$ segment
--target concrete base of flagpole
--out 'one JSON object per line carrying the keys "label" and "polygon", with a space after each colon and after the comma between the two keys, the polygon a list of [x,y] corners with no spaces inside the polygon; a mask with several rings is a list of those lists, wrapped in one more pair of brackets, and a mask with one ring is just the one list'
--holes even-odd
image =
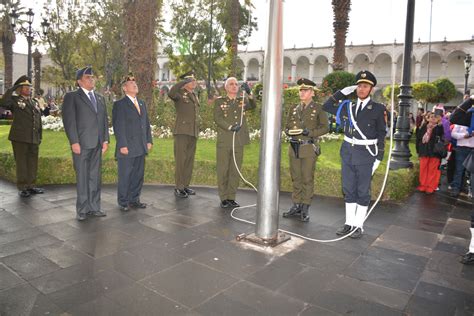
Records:
{"label": "concrete base of flagpole", "polygon": [[236,236],[236,240],[240,242],[244,242],[254,244],[265,247],[275,247],[291,239],[290,235],[284,233],[278,232],[276,238],[268,239],[263,239],[259,237],[254,233],[248,234],[249,235],[243,234],[239,234],[241,235]]}

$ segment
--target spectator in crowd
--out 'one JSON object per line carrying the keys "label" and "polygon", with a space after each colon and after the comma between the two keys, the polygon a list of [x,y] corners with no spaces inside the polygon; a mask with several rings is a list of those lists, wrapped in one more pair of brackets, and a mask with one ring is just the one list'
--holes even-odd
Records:
{"label": "spectator in crowd", "polygon": [[474,138],[471,133],[470,134],[467,126],[455,124],[452,133],[452,137],[457,140],[457,145],[455,149],[456,153],[455,158],[455,170],[453,180],[450,184],[451,189],[450,192],[450,196],[455,197],[459,195],[462,188],[462,182],[463,176],[465,169],[463,163],[466,158],[474,147]]}
{"label": "spectator in crowd", "polygon": [[416,128],[419,128],[421,125],[423,121],[424,116],[425,112],[424,114],[424,109],[422,108],[418,108],[416,119],[415,124],[416,122]]}
{"label": "spectator in crowd", "polygon": [[409,115],[410,132],[410,134],[413,134],[416,128],[416,124],[414,116],[412,112],[410,112]]}

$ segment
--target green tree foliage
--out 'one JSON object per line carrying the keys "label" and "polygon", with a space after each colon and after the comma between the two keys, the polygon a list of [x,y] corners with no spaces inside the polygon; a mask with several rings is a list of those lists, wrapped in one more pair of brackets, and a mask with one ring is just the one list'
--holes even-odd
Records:
{"label": "green tree foliage", "polygon": [[354,85],[356,81],[355,79],[355,75],[351,73],[344,71],[336,71],[327,75],[323,78],[322,87],[323,92],[329,92],[333,93],[345,87],[349,86]]}
{"label": "green tree foliage", "polygon": [[[389,85],[385,87],[382,94],[383,94],[383,97],[388,101],[386,102],[391,102],[392,94],[392,85]],[[397,84],[395,84],[394,87],[394,103],[397,104],[398,104],[399,101],[398,96],[400,93],[400,86]]]}
{"label": "green tree foliage", "polygon": [[[215,86],[217,81],[223,79],[226,75],[238,73],[236,62],[236,48],[238,44],[245,44],[246,36],[257,25],[254,21],[248,24],[250,1],[248,0],[242,6],[238,1],[228,0],[224,1],[208,0],[196,1],[172,0],[170,4],[170,10],[173,16],[170,22],[170,29],[166,37],[169,44],[164,49],[170,60],[169,65],[174,74],[178,75],[191,69],[195,70],[198,79],[207,79],[209,55],[211,55],[211,78]],[[211,27],[211,12],[213,16],[212,23],[212,34],[210,34]],[[212,44],[212,49],[209,53],[209,44],[210,40]]]}
{"label": "green tree foliage", "polygon": [[432,83],[424,82],[420,82],[418,83],[414,83],[412,86],[412,93],[414,98],[424,106],[422,107],[426,109],[426,107],[428,102],[436,97],[438,93],[438,90],[436,85]]}
{"label": "green tree foliage", "polygon": [[445,78],[440,78],[434,81],[433,80],[433,85],[436,86],[437,90],[437,94],[435,97],[428,99],[428,102],[435,103],[445,103],[454,98],[456,94],[456,90],[455,86],[449,79]]}

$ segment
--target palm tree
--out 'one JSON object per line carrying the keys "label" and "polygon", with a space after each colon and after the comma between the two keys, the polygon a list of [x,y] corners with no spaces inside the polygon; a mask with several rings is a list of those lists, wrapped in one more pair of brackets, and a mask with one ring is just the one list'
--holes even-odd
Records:
{"label": "palm tree", "polygon": [[334,19],[333,25],[334,31],[334,37],[335,41],[333,59],[333,71],[344,70],[345,54],[345,48],[346,36],[349,26],[349,14],[350,10],[351,2],[350,0],[332,0]]}
{"label": "palm tree", "polygon": [[9,14],[13,9],[17,11],[21,8],[19,8],[20,3],[19,0],[7,0],[2,2],[0,9],[0,36],[2,45],[2,49],[4,60],[5,69],[4,70],[4,87],[8,88],[12,86],[13,80],[13,45],[16,41],[16,37],[13,29],[11,25],[11,19]]}

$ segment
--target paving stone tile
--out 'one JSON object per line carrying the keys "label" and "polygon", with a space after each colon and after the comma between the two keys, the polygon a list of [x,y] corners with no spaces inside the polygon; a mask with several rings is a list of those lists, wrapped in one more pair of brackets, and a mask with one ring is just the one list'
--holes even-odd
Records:
{"label": "paving stone tile", "polygon": [[81,316],[101,315],[120,316],[128,316],[133,314],[127,307],[122,306],[111,300],[105,297],[101,296],[95,300],[74,307],[67,312],[68,315]]}
{"label": "paving stone tile", "polygon": [[53,262],[62,268],[66,268],[78,264],[91,261],[91,257],[87,256],[87,255],[80,252],[74,250],[68,246],[63,243],[56,243],[58,244],[53,244],[36,248],[36,252],[37,251],[46,258]]}
{"label": "paving stone tile", "polygon": [[406,307],[405,311],[408,315],[431,316],[446,316],[455,315],[456,309],[455,305],[443,304],[414,295],[413,295],[410,300],[407,307]]}
{"label": "paving stone tile", "polygon": [[434,250],[432,253],[429,261],[426,268],[427,270],[443,274],[446,274],[456,276],[460,276],[463,265],[459,263],[460,256],[458,254],[454,254],[447,252],[440,251]]}
{"label": "paving stone tile", "polygon": [[255,229],[254,226],[234,220],[226,218],[222,218],[194,227],[193,226],[193,230],[204,232],[212,236],[225,240],[235,240],[236,236],[242,233],[249,233],[254,232]]}
{"label": "paving stone tile", "polygon": [[301,316],[310,316],[314,315],[325,316],[335,316],[340,315],[340,314],[324,309],[323,308],[311,305],[310,305],[306,309],[297,315]]}
{"label": "paving stone tile", "polygon": [[207,217],[195,215],[189,216],[181,214],[172,213],[159,216],[159,218],[175,224],[189,228],[203,224],[211,221],[211,219]]}
{"label": "paving stone tile", "polygon": [[2,262],[14,271],[23,278],[27,280],[30,280],[38,277],[55,271],[60,269],[60,266],[49,260],[33,249],[25,252],[9,256],[2,259]]}
{"label": "paving stone tile", "polygon": [[141,243],[160,238],[165,236],[168,234],[148,227],[138,222],[131,222],[133,223],[126,224],[116,228],[120,231],[134,237],[137,241]]}
{"label": "paving stone tile", "polygon": [[316,305],[343,315],[349,314],[352,315],[372,315],[376,316],[381,315],[404,315],[404,313],[398,310],[392,309],[375,303],[334,291],[329,290],[319,293],[314,300],[314,304]]}
{"label": "paving stone tile", "polygon": [[314,268],[307,268],[298,274],[286,283],[276,290],[278,292],[283,294],[305,302],[310,303],[314,302],[316,296],[327,288],[327,286],[337,278],[337,273],[326,273]]}
{"label": "paving stone tile", "polygon": [[425,270],[422,275],[420,281],[445,287],[455,290],[464,292],[469,293],[474,293],[474,283],[467,280],[463,278],[457,276],[453,276],[445,273],[439,273],[427,270]]}
{"label": "paving stone tile", "polygon": [[267,289],[245,281],[241,281],[223,292],[225,296],[230,297],[235,301],[242,303],[259,311],[261,315],[296,315],[305,308],[304,302],[297,300]]}
{"label": "paving stone tile", "polygon": [[42,226],[38,226],[39,229],[48,234],[62,241],[65,241],[69,239],[76,238],[83,234],[79,228],[72,226],[66,222],[58,222],[60,223],[55,223]]}
{"label": "paving stone tile", "polygon": [[430,232],[441,234],[445,226],[445,222],[437,221],[431,219],[425,218],[399,217],[396,221],[395,220],[392,224],[400,227]]}
{"label": "paving stone tile", "polygon": [[414,297],[419,297],[424,298],[430,301],[434,301],[435,303],[440,304],[446,309],[451,310],[454,305],[460,314],[458,315],[470,315],[474,314],[474,298],[470,292],[470,294],[445,287],[437,285],[424,282],[420,282],[416,289],[414,293]]}
{"label": "paving stone tile", "polygon": [[9,243],[17,241],[35,237],[43,234],[45,233],[41,230],[35,227],[36,228],[28,228],[9,233],[0,234],[0,246]]}
{"label": "paving stone tile", "polygon": [[6,212],[2,212],[1,214],[0,212],[0,234],[10,233],[15,231],[28,229],[32,227],[29,223],[17,217]]}
{"label": "paving stone tile", "polygon": [[124,213],[122,212],[119,216],[112,218],[107,218],[104,222],[105,225],[119,229],[124,226],[130,224],[139,222],[139,221],[151,218],[151,216],[142,213],[137,211],[131,210],[131,211]]}
{"label": "paving stone tile", "polygon": [[333,283],[329,284],[328,289],[332,291],[339,292],[350,296],[357,297],[368,302],[372,302],[398,310],[403,310],[406,306],[410,298],[410,294],[405,292],[392,289],[371,283],[340,275]]}
{"label": "paving stone tile", "polygon": [[398,263],[408,265],[420,269],[424,269],[429,259],[425,257],[421,256],[413,255],[408,253],[395,250],[391,249],[387,249],[378,247],[369,247],[364,255],[375,257],[382,260],[388,261],[394,263]]}
{"label": "paving stone tile", "polygon": [[150,315],[150,316],[159,314],[164,315],[188,315],[189,311],[187,308],[162,296],[146,288],[139,284],[135,283],[131,285],[116,291],[106,293],[106,296],[118,304],[130,311],[130,314],[137,315]]}
{"label": "paving stone tile", "polygon": [[346,270],[346,275],[359,280],[373,283],[393,289],[404,291],[409,293],[413,290],[421,276],[423,270],[404,264],[394,263],[369,256],[362,256],[352,265]]}
{"label": "paving stone tile", "polygon": [[383,233],[378,239],[384,240],[388,240],[410,244],[418,246],[432,249],[438,241],[438,235],[434,233],[427,232],[395,226],[390,226],[385,233]]}
{"label": "paving stone tile", "polygon": [[302,265],[283,258],[277,258],[262,269],[253,274],[246,278],[246,280],[253,283],[261,286],[271,290],[275,290],[290,280],[306,267]]}
{"label": "paving stone tile", "polygon": [[449,219],[443,232],[446,235],[463,238],[469,240],[471,237],[470,231],[469,231],[468,227],[470,227],[470,221],[466,220],[462,220],[456,219],[450,218],[452,219]]}
{"label": "paving stone tile", "polygon": [[0,258],[27,251],[33,249],[37,247],[44,246],[60,242],[59,240],[47,234],[37,236],[33,237],[12,242],[0,245]]}
{"label": "paving stone tile", "polygon": [[47,295],[56,305],[65,310],[69,310],[75,307],[91,301],[93,301],[99,298],[106,293],[125,287],[133,283],[132,280],[118,273],[110,271],[104,271],[97,274],[94,279],[89,279],[71,286],[52,293]]}
{"label": "paving stone tile", "polygon": [[431,254],[432,250],[433,249],[409,243],[391,240],[387,240],[382,238],[378,238],[372,245],[373,246],[391,250],[393,250],[410,254],[417,256],[420,256],[428,258]]}
{"label": "paving stone tile", "polygon": [[64,311],[52,302],[49,298],[37,291],[28,284],[23,284],[16,287],[0,292],[0,312],[4,315],[58,315]]}
{"label": "paving stone tile", "polygon": [[438,243],[434,249],[435,250],[453,253],[456,254],[462,254],[466,253],[467,250],[469,245],[469,240],[462,238],[446,235],[442,235],[441,239]]}
{"label": "paving stone tile", "polygon": [[221,293],[202,304],[194,309],[196,311],[203,315],[214,316],[239,316],[243,315],[250,316],[258,316],[263,314],[255,308],[249,306],[244,303],[237,300]]}
{"label": "paving stone tile", "polygon": [[262,253],[252,250],[245,250],[234,244],[224,244],[224,245],[213,250],[205,252],[193,258],[194,261],[201,263],[212,268],[230,275],[236,278],[244,278],[265,267],[271,258]]}
{"label": "paving stone tile", "polygon": [[57,208],[41,211],[32,212],[24,213],[20,213],[16,215],[28,222],[35,226],[47,225],[48,224],[60,222],[70,220],[75,218],[76,214],[62,207],[57,207]]}
{"label": "paving stone tile", "polygon": [[6,266],[4,264],[0,263],[0,291],[10,288],[14,287],[20,284],[25,283],[25,281],[20,278],[14,271],[10,269]]}
{"label": "paving stone tile", "polygon": [[[474,270],[472,266],[473,265],[463,265],[462,269],[460,274],[461,278],[474,282]],[[461,259],[461,255],[460,257],[457,259]]]}
{"label": "paving stone tile", "polygon": [[168,298],[173,300],[189,308],[195,307],[216,294],[234,284],[237,280],[230,276],[191,261],[186,261],[171,268],[158,273],[150,277],[139,282],[148,288],[154,290]]}
{"label": "paving stone tile", "polygon": [[295,263],[299,263],[314,267],[323,272],[337,272],[342,273],[355,259],[345,261],[336,259],[315,253],[311,253],[303,250],[297,249],[289,253],[284,257],[286,258],[295,262]]}
{"label": "paving stone tile", "polygon": [[187,229],[187,227],[166,221],[165,219],[158,217],[151,217],[140,221],[140,223],[151,228],[162,232],[169,233],[175,233]]}

